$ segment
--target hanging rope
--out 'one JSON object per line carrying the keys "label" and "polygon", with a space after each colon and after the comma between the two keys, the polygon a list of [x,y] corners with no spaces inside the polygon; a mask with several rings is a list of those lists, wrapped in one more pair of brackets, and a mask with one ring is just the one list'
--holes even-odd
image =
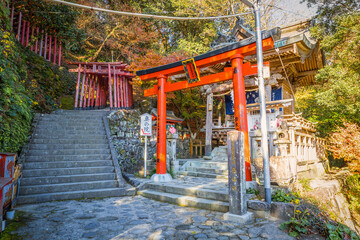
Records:
{"label": "hanging rope", "polygon": [[157,15],[147,14],[137,13],[118,11],[100,8],[83,5],[75,3],[73,3],[61,0],[45,0],[45,1],[62,4],[65,5],[78,8],[85,9],[93,11],[103,12],[120,15],[125,16],[135,17],[146,18],[158,19],[177,20],[207,20],[224,18],[228,18],[250,14],[252,14],[252,12],[239,13],[238,14],[228,15],[215,16],[207,17],[179,17],[167,16]]}

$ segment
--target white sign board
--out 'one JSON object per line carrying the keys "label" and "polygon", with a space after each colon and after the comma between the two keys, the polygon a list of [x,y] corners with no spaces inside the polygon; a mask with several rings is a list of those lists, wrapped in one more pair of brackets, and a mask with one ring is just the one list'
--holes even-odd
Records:
{"label": "white sign board", "polygon": [[152,115],[151,115],[147,113],[142,115],[141,114],[141,118],[140,135],[143,136],[151,136],[152,134]]}

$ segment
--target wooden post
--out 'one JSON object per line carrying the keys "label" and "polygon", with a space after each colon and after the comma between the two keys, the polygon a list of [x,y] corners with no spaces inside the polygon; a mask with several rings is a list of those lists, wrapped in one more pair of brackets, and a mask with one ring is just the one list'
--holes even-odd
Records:
{"label": "wooden post", "polygon": [[121,108],[124,108],[124,85],[123,87],[124,79],[126,77],[122,76],[120,80],[120,85],[121,101]]}
{"label": "wooden post", "polygon": [[212,146],[212,136],[213,118],[213,93],[211,93],[207,95],[207,106],[206,111],[207,109],[206,116],[206,127],[205,146],[205,156],[211,156]]}
{"label": "wooden post", "polygon": [[252,181],[251,165],[249,144],[249,140],[247,118],[246,100],[245,89],[245,85],[243,73],[243,56],[237,53],[231,60],[234,71],[233,79],[234,103],[234,111],[235,125],[235,129],[244,133],[244,147],[245,155],[246,177],[246,181]]}
{"label": "wooden post", "polygon": [[92,89],[91,95],[92,93],[91,100],[91,107],[94,108],[95,108],[94,102],[95,102],[94,96],[95,92],[96,81],[97,75],[94,75]]}
{"label": "wooden post", "polygon": [[89,80],[91,76],[91,74],[87,74],[85,82],[84,90],[83,103],[82,107],[85,109],[86,109],[87,105],[88,91]]}
{"label": "wooden post", "polygon": [[117,107],[119,110],[121,106],[120,103],[120,94],[119,83],[121,78],[121,74],[120,76],[118,75],[117,74],[116,80],[117,86],[116,84],[117,90]]}
{"label": "wooden post", "polygon": [[38,49],[39,39],[38,41],[39,33],[39,27],[37,27],[36,30],[36,36],[35,49],[35,53],[38,53]]}
{"label": "wooden post", "polygon": [[20,43],[21,36],[20,38],[22,23],[22,14],[21,11],[19,14],[18,25],[17,39]]}
{"label": "wooden post", "polygon": [[47,56],[48,44],[48,36],[47,32],[45,32],[44,47],[44,54],[43,56],[46,60]]}
{"label": "wooden post", "polygon": [[56,64],[57,56],[57,37],[54,37],[54,52],[53,59],[53,63]]}
{"label": "wooden post", "polygon": [[87,109],[90,109],[91,105],[90,106],[91,102],[92,91],[93,81],[94,75],[92,74],[90,75],[89,84],[88,96],[87,107],[86,105]]}
{"label": "wooden post", "polygon": [[31,45],[30,50],[33,51],[34,50],[33,41],[32,41],[34,37],[35,29],[34,27],[31,27],[31,32],[30,43]]}
{"label": "wooden post", "polygon": [[58,66],[61,66],[61,62],[62,52],[62,45],[60,41],[59,40],[59,44],[58,59]]}
{"label": "wooden post", "polygon": [[26,39],[25,45],[27,48],[29,44],[30,30],[30,22],[27,22]]}
{"label": "wooden post", "polygon": [[133,86],[134,85],[130,84],[130,107],[133,108]]}
{"label": "wooden post", "polygon": [[117,103],[117,80],[115,70],[115,66],[113,66],[113,72],[114,70],[113,77],[113,85],[114,91],[113,89],[114,93],[114,108],[116,109],[118,108]]}
{"label": "wooden post", "polygon": [[96,98],[95,107],[98,108],[100,107],[100,81],[101,77],[99,76],[97,80],[96,96]]}
{"label": "wooden post", "polygon": [[86,76],[86,65],[84,65],[84,71],[83,76],[81,89],[80,102],[79,109],[81,109],[83,105],[83,100],[84,88]]}
{"label": "wooden post", "polygon": [[156,162],[157,166],[156,173],[159,174],[166,174],[166,97],[165,88],[166,78],[164,75],[160,75],[159,77],[158,75],[158,96],[157,119],[157,158]]}
{"label": "wooden post", "polygon": [[49,39],[49,43],[48,56],[48,60],[51,61],[52,47],[52,37],[50,34]]}
{"label": "wooden post", "polygon": [[21,43],[24,47],[25,44],[25,40],[26,28],[26,21],[22,21],[22,28],[21,39]]}
{"label": "wooden post", "polygon": [[113,107],[113,101],[112,88],[111,73],[111,68],[109,63],[108,65],[108,81],[109,87],[108,85],[109,89],[109,95],[110,109],[114,108]]}
{"label": "wooden post", "polygon": [[79,64],[78,69],[77,83],[76,87],[75,102],[74,109],[77,109],[78,107],[79,90],[80,83],[81,73],[81,64]]}
{"label": "wooden post", "polygon": [[228,148],[227,152],[228,156],[228,160],[229,198],[229,210],[230,214],[243,215],[247,213],[246,190],[245,164],[244,145],[244,132],[235,130],[227,132],[227,142]]}

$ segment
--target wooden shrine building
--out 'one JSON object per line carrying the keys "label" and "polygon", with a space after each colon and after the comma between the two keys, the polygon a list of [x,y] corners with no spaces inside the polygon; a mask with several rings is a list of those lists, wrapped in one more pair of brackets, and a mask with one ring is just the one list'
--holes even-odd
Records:
{"label": "wooden shrine building", "polygon": [[81,109],[85,110],[103,108],[110,106],[110,109],[130,109],[133,105],[133,89],[131,81],[134,76],[132,73],[126,70],[128,65],[121,62],[104,63],[98,62],[90,63],[92,62],[69,62],[69,64],[78,66],[78,68],[69,71],[78,73],[77,80],[75,99],[74,109]]}

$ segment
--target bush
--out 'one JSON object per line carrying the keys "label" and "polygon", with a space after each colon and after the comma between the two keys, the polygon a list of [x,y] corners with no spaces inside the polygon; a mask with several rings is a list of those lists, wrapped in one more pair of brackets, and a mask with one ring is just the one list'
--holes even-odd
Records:
{"label": "bush", "polygon": [[360,128],[358,124],[345,122],[343,127],[338,127],[336,131],[330,135],[329,142],[330,144],[328,148],[333,154],[334,158],[343,158],[348,164],[350,170],[356,173],[360,173]]}

